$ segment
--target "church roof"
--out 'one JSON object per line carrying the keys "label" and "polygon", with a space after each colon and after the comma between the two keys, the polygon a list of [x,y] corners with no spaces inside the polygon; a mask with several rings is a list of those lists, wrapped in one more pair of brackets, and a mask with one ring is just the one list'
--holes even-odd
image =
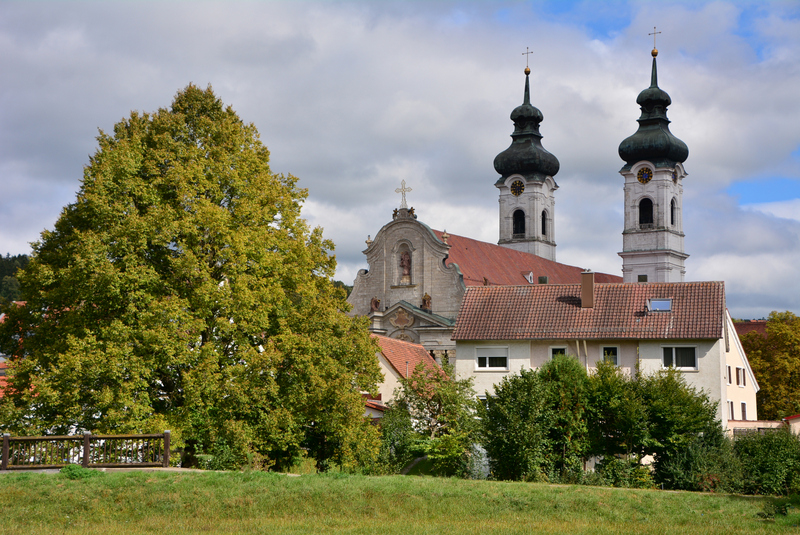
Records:
{"label": "church roof", "polygon": [[[538,277],[543,276],[548,278],[547,284],[567,284],[580,282],[582,268],[559,263],[528,253],[448,233],[447,243],[450,247],[445,265],[457,264],[463,276],[464,285],[470,286],[524,285],[531,284],[526,277],[532,272],[533,284],[538,284]],[[603,273],[595,273],[595,281],[603,283],[622,282],[622,277]],[[442,231],[433,230],[437,238],[442,241]]]}
{"label": "church roof", "polygon": [[745,321],[735,321],[734,326],[740,338],[746,334],[752,332],[756,332],[765,338],[767,334],[766,328],[767,320],[747,320]]}
{"label": "church roof", "polygon": [[377,341],[381,349],[381,353],[400,376],[407,378],[421,361],[428,367],[440,368],[435,361],[428,353],[422,345],[414,343],[373,334],[372,335]]}
{"label": "church roof", "polygon": [[[510,340],[637,339],[719,339],[723,333],[725,313],[724,282],[692,282],[688,283],[658,283],[594,284],[594,307],[581,308],[581,285],[537,285],[505,287],[471,287],[466,290],[452,338],[456,340]],[[650,311],[649,301],[653,299],[671,299],[671,311]]]}

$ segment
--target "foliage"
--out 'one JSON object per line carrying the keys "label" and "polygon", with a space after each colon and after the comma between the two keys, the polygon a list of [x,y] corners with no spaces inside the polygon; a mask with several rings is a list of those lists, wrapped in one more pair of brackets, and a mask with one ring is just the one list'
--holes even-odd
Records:
{"label": "foliage", "polygon": [[[395,409],[406,413],[422,450],[434,461],[434,467],[437,472],[447,475],[466,475],[469,471],[472,448],[476,426],[474,417],[475,403],[475,394],[472,387],[473,378],[459,379],[452,365],[445,363],[442,368],[430,366],[421,361],[408,378],[400,377],[400,387],[394,392],[394,405]],[[409,438],[403,438],[404,443],[408,443]]]}
{"label": "foliage", "polygon": [[381,443],[379,454],[376,463],[372,468],[372,473],[383,474],[394,474],[399,472],[416,457],[424,453],[420,449],[419,438],[413,426],[410,414],[406,408],[397,405],[394,401],[390,401],[380,421]]}
{"label": "foliage", "polygon": [[364,425],[362,391],[372,391],[380,377],[375,350],[363,320],[348,317],[344,293],[330,282],[335,268],[331,242],[323,238],[321,228],[310,230],[299,212],[307,191],[296,188],[297,178],[271,173],[267,153],[254,126],[245,124],[211,92],[191,85],[178,93],[170,107],[151,114],[135,112],[114,126],[114,133],[98,135],[99,149],[90,159],[76,201],[64,209],[53,230],[43,232],[29,265],[18,276],[28,306],[12,308],[0,331],[0,349],[14,360],[0,414],[4,429],[27,433],[62,433],[82,429],[100,433],[161,431],[167,426],[183,437],[188,453],[213,452],[216,443],[231,448],[235,466],[245,459],[280,469],[291,465],[304,449],[324,468],[360,462],[355,450],[376,439],[376,431]]}
{"label": "foliage", "polygon": [[548,431],[552,415],[546,400],[545,387],[537,370],[523,370],[519,374],[506,375],[499,384],[495,385],[494,395],[486,397],[485,404],[478,405],[478,413],[482,425],[480,435],[482,444],[488,456],[491,474],[494,478],[504,480],[523,480],[532,481],[541,480],[552,468],[550,452],[552,448]]}
{"label": "foliage", "polygon": [[639,459],[644,455],[650,443],[648,429],[648,411],[643,399],[639,382],[624,374],[620,368],[609,362],[600,361],[595,373],[589,376],[587,385],[588,395],[588,404],[587,421],[589,442],[588,449],[590,455],[604,457],[623,455],[627,457],[634,456]]}
{"label": "foliage", "polygon": [[800,437],[791,433],[788,429],[784,428],[762,434],[755,432],[749,433],[736,439],[733,446],[735,454],[741,464],[743,473],[742,480],[743,492],[750,494],[772,494],[783,495],[800,493]]}
{"label": "foliage", "polygon": [[573,357],[559,354],[539,369],[540,378],[545,387],[545,398],[550,416],[547,431],[552,454],[552,469],[562,478],[568,473],[577,474],[582,470],[582,461],[587,445],[587,395],[586,388],[587,376],[585,368]]}
{"label": "foliage", "polygon": [[8,252],[5,257],[0,256],[0,311],[1,313],[10,302],[19,300],[21,299],[20,284],[16,277],[17,271],[26,267],[29,261],[29,256],[22,254],[11,256]]}
{"label": "foliage", "polygon": [[644,403],[648,412],[648,443],[645,453],[654,456],[655,479],[657,483],[669,484],[664,475],[664,466],[673,456],[680,455],[700,436],[716,432],[719,426],[717,419],[717,404],[711,401],[707,394],[688,385],[680,372],[670,368],[651,375],[638,378]]}
{"label": "foliage", "polygon": [[760,388],[757,394],[758,412],[760,418],[776,420],[800,413],[800,317],[790,312],[771,312],[766,325],[766,337],[757,332],[751,332],[741,337],[741,341]]}
{"label": "foliage", "polygon": [[717,426],[700,435],[692,437],[681,448],[658,464],[658,480],[668,489],[713,492],[742,492],[742,477],[741,464],[734,454],[732,443],[725,435],[721,427]]}
{"label": "foliage", "polygon": [[596,472],[601,476],[606,484],[616,487],[635,488],[654,488],[654,483],[653,476],[649,467],[641,465],[637,459],[633,458],[620,458],[613,456],[606,456],[595,468]]}

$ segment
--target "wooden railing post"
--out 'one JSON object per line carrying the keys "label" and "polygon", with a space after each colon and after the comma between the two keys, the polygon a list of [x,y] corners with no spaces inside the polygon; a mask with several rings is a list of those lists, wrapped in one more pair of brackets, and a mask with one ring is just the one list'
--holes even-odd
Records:
{"label": "wooden railing post", "polygon": [[165,430],[164,432],[163,445],[164,449],[163,454],[162,465],[165,469],[169,467],[170,453],[170,430]]}
{"label": "wooden railing post", "polygon": [[2,457],[2,461],[0,469],[7,470],[8,466],[9,451],[10,433],[4,433],[3,436]]}
{"label": "wooden railing post", "polygon": [[83,448],[83,454],[82,465],[85,469],[89,467],[90,455],[90,445],[91,431],[84,431]]}

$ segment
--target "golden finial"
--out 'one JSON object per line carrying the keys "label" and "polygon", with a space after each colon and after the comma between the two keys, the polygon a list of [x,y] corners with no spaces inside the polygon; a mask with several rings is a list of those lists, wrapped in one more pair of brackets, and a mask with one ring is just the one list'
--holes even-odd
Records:
{"label": "golden finial", "polygon": [[530,70],[528,62],[528,56],[533,52],[529,51],[529,47],[526,47],[526,52],[521,54],[526,56],[526,67],[524,71],[526,75],[526,76],[530,74]]}
{"label": "golden finial", "polygon": [[653,35],[654,41],[654,46],[652,51],[651,52],[652,57],[657,57],[658,53],[658,51],[656,47],[656,35],[661,33],[663,32],[656,31],[656,27],[654,25],[654,30],[653,32],[648,34],[649,35]]}

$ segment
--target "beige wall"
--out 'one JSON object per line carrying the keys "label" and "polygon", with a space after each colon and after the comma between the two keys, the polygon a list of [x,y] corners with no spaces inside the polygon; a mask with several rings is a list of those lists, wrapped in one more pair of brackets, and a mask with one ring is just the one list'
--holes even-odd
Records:
{"label": "beige wall", "polygon": [[[519,372],[522,368],[531,369],[531,341],[505,341],[501,342],[493,341],[474,341],[462,342],[458,341],[457,346],[455,364],[456,375],[461,378],[474,377],[474,389],[479,396],[483,396],[487,392],[491,395],[494,391],[494,385],[500,382],[504,376]],[[484,370],[477,367],[476,349],[482,347],[505,348],[508,352],[508,370]]]}
{"label": "beige wall", "polygon": [[[746,403],[746,420],[758,420],[756,397],[758,386],[729,314],[726,314],[726,321],[728,340],[728,349],[725,353],[725,368],[723,372],[725,380],[726,399],[722,399],[723,412],[727,418],[735,420],[743,420],[741,404]],[[744,385],[737,385],[737,368],[744,370]],[[730,414],[729,402],[733,403],[733,415]],[[726,371],[730,367],[730,378]]]}
{"label": "beige wall", "polygon": [[384,378],[383,382],[378,385],[378,392],[381,396],[382,403],[385,404],[392,399],[395,389],[400,386],[399,380],[400,376],[397,372],[379,351],[378,357],[380,368]]}

